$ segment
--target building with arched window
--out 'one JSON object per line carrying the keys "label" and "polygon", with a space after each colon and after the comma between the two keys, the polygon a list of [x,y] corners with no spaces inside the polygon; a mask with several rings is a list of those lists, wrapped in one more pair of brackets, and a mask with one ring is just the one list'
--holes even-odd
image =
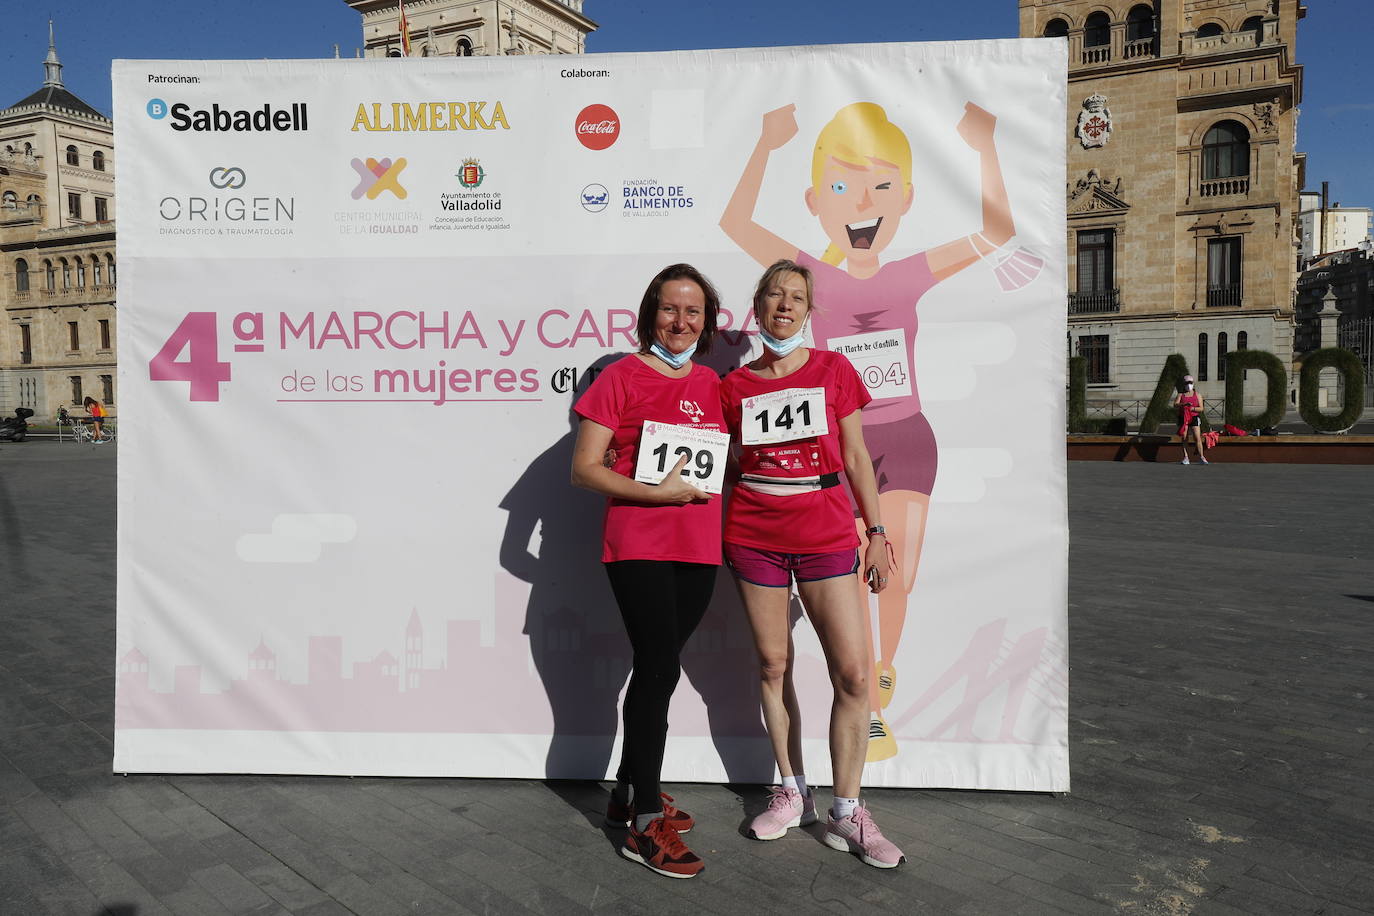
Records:
{"label": "building with arched window", "polygon": [[583,0],[427,0],[404,3],[408,42],[401,35],[401,5],[395,0],[343,0],[362,16],[364,57],[441,56],[488,56],[512,54],[584,54],[586,36],[598,26],[582,13]]}
{"label": "building with arched window", "polygon": [[[1069,354],[1091,356],[1090,401],[1149,399],[1168,354],[1184,354],[1208,403],[1220,405],[1224,388],[1223,355],[1230,342],[1243,340],[1292,364],[1298,192],[1303,183],[1303,156],[1295,150],[1297,108],[1302,96],[1302,68],[1293,61],[1297,27],[1307,11],[1300,0],[1019,0],[1020,35],[1065,40],[1069,58],[1068,166]],[[1264,398],[1262,374],[1248,373],[1246,401]]]}
{"label": "building with arched window", "polygon": [[78,391],[98,397],[115,413],[115,355],[113,333],[116,317],[114,275],[115,239],[113,218],[114,184],[113,127],[111,120],[66,89],[51,31],[41,88],[0,111],[0,314],[0,414],[11,415],[15,406],[35,409],[37,421],[51,420],[59,407],[72,407]]}

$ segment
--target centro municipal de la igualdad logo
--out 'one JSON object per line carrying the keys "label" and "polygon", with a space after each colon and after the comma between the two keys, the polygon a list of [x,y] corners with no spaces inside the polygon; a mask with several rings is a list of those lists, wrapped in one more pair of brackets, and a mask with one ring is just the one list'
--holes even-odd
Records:
{"label": "centro municipal de la igualdad logo", "polygon": [[399,180],[400,173],[406,168],[407,160],[403,157],[395,159],[385,158],[380,160],[370,157],[364,160],[356,158],[352,159],[350,164],[359,177],[359,181],[351,193],[352,199],[357,200],[365,196],[370,200],[375,200],[385,191],[389,191],[398,199],[404,200],[409,194]]}

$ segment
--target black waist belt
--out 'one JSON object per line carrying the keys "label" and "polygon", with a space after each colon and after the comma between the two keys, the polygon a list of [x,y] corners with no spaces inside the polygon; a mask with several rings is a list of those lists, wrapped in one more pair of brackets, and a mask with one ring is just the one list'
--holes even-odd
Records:
{"label": "black waist belt", "polygon": [[759,492],[779,496],[789,496],[809,492],[813,492],[838,486],[840,481],[839,472],[831,472],[812,477],[785,478],[746,474],[741,475],[740,485]]}

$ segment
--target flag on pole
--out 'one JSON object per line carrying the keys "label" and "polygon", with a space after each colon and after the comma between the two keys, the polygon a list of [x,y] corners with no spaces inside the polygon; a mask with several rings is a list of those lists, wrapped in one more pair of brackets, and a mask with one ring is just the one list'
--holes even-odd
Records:
{"label": "flag on pole", "polygon": [[411,47],[408,24],[404,8],[404,0],[398,0],[398,4],[400,16],[399,23],[399,27],[402,49],[405,56],[410,56],[411,52]]}

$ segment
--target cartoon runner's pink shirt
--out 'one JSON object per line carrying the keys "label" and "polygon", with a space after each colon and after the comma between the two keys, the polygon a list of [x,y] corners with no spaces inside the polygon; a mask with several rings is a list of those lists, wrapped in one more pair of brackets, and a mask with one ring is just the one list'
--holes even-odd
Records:
{"label": "cartoon runner's pink shirt", "polygon": [[[906,419],[922,412],[914,368],[914,346],[918,325],[916,305],[920,299],[936,282],[924,252],[882,265],[876,274],[866,279],[856,279],[840,268],[823,262],[800,251],[796,262],[812,271],[814,309],[811,316],[811,330],[816,346],[834,350],[833,341],[879,331],[897,333],[904,337],[905,367],[911,390],[910,395],[899,397],[877,396],[864,412],[864,425],[886,424]],[[852,361],[862,364],[862,355],[848,353]],[[864,381],[870,389],[875,388],[874,379],[866,376]]]}

